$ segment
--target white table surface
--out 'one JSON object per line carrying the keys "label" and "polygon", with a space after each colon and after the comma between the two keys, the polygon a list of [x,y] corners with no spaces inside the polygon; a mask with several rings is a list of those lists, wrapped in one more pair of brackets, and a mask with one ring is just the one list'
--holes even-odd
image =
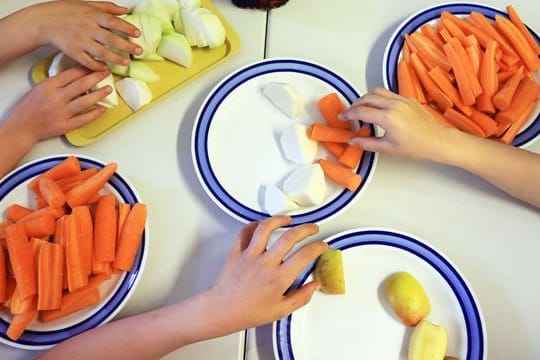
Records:
{"label": "white table surface", "polygon": [[[82,148],[73,147],[60,138],[48,140],[35,147],[20,163],[44,156],[65,153],[79,154],[119,163],[119,169],[134,185],[149,208],[150,246],[147,265],[138,288],[119,316],[128,316],[186,298],[212,285],[241,224],[222,212],[207,196],[198,183],[192,164],[190,146],[192,125],[197,111],[206,95],[219,80],[239,67],[266,57],[296,57],[318,62],[331,68],[345,77],[362,93],[382,84],[381,63],[386,41],[399,22],[412,13],[432,4],[428,0],[392,1],[354,1],[290,0],[286,6],[269,12],[267,44],[265,49],[266,12],[237,9],[227,0],[213,0],[216,6],[239,34],[242,44],[238,54],[140,114],[136,118],[92,144]],[[425,162],[400,159],[381,155],[370,184],[359,200],[345,212],[321,226],[321,237],[359,226],[392,228],[414,234],[427,240],[451,259],[468,280],[479,301],[486,323],[490,359],[540,359],[540,346],[535,336],[540,332],[540,310],[536,303],[540,290],[540,283],[535,280],[540,224],[540,212],[511,198],[479,179],[460,170]],[[28,77],[29,67],[51,49],[36,52],[0,69],[0,119],[5,118],[7,112],[30,87]],[[242,333],[192,345],[170,354],[166,359],[233,359],[244,356],[241,345]],[[249,331],[245,357],[249,359],[273,359],[270,327]],[[516,0],[512,3],[531,27],[540,32],[540,22],[535,4],[529,0]],[[37,356],[37,352],[23,351],[0,345],[0,359],[25,359]],[[0,17],[36,1],[5,0],[0,2]],[[540,141],[527,146],[529,150],[540,152]],[[502,8],[508,3],[491,0],[490,5]],[[129,6],[137,1],[118,1]]]}

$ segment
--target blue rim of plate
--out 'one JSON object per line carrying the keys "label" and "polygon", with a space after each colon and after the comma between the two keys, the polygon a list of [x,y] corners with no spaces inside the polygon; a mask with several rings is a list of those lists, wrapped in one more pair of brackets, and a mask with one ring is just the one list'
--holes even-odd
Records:
{"label": "blue rim of plate", "polygon": [[[406,251],[418,257],[434,268],[446,281],[456,297],[464,316],[467,334],[467,360],[484,359],[485,355],[485,331],[484,324],[479,307],[476,303],[475,297],[462,276],[446,258],[424,243],[408,235],[387,230],[378,229],[354,230],[339,234],[329,239],[328,243],[331,248],[344,250],[358,246],[375,245],[389,246]],[[291,333],[292,314],[274,323],[274,349],[279,360],[294,360],[295,358],[292,348]],[[313,271],[315,264],[311,264],[294,282],[290,289],[298,289]]]}
{"label": "blue rim of plate", "polygon": [[[14,341],[7,337],[6,333],[9,323],[0,318],[0,337],[1,342],[15,347],[27,349],[42,349],[50,347],[80,333],[105,323],[118,313],[123,305],[130,297],[141,275],[147,253],[147,229],[145,229],[141,245],[134,261],[133,269],[129,272],[125,273],[114,295],[95,313],[77,323],[61,329],[49,331],[26,330],[18,340]],[[69,155],[61,155],[41,159],[31,162],[13,171],[0,181],[0,201],[2,201],[10,191],[26,181],[44,172],[65,159]],[[137,193],[125,178],[116,172],[108,182],[116,190],[123,201],[132,204],[140,201]],[[82,168],[102,168],[104,164],[96,160],[84,157],[77,156]]]}
{"label": "blue rim of plate", "polygon": [[[447,11],[453,14],[460,15],[465,15],[473,11],[481,13],[493,21],[496,15],[501,15],[508,17],[507,13],[495,8],[484,5],[471,3],[448,3],[427,8],[414,14],[402,22],[391,36],[383,57],[383,79],[385,87],[395,92],[398,90],[397,83],[397,67],[404,41],[404,35],[417,31],[422,25],[439,18],[442,11]],[[516,147],[524,146],[535,139],[540,133],[540,114],[535,120],[524,130],[517,135],[512,143]],[[540,44],[540,38],[530,27],[529,29],[536,42]]]}
{"label": "blue rim of plate", "polygon": [[[237,88],[247,81],[265,74],[279,72],[291,72],[300,73],[312,76],[330,85],[350,103],[359,98],[358,92],[342,77],[324,66],[303,60],[291,59],[271,59],[249,65],[233,73],[219,83],[211,92],[205,100],[197,116],[193,132],[192,145],[193,161],[199,179],[207,193],[218,206],[237,219],[244,222],[258,221],[267,218],[269,214],[246,206],[229,194],[219,181],[211,166],[208,151],[208,137],[210,126],[217,111],[224,100]],[[304,223],[320,222],[339,212],[347,207],[368,182],[376,161],[376,154],[371,152],[364,152],[359,166],[355,172],[361,175],[363,180],[359,188],[354,192],[344,190],[332,201],[320,207],[305,213],[292,215],[292,223],[288,226],[293,226]],[[376,133],[374,126],[370,125],[372,133]]]}

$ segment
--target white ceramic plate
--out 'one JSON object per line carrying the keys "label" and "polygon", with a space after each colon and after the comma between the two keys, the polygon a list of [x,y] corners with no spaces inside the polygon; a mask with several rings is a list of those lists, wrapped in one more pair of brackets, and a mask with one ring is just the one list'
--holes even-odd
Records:
{"label": "white ceramic plate", "polygon": [[[108,322],[118,313],[133,293],[143,271],[148,249],[148,231],[146,227],[141,245],[136,256],[132,271],[114,275],[100,286],[100,292],[103,298],[98,305],[85,309],[66,317],[47,323],[34,321],[17,341],[10,340],[6,335],[10,317],[7,310],[0,310],[0,342],[16,347],[26,349],[44,349],[52,346],[82,332]],[[52,157],[42,158],[26,164],[10,173],[0,181],[0,213],[4,213],[8,206],[14,203],[30,205],[34,203],[27,185],[31,180],[66,158],[66,154]],[[131,184],[121,175],[117,171],[109,181],[104,190],[115,195],[119,201],[131,204],[141,202],[139,196]],[[77,156],[83,168],[101,168],[106,164],[91,158]]]}
{"label": "white ceramic plate", "polygon": [[[247,222],[264,219],[270,215],[262,209],[261,190],[264,185],[277,184],[296,166],[285,159],[277,142],[280,130],[296,121],[301,123],[324,122],[317,108],[317,100],[328,93],[337,92],[346,105],[360,97],[356,90],[343,78],[326,67],[302,60],[286,59],[271,59],[246,66],[227,77],[214,88],[204,102],[199,112],[193,129],[192,150],[194,165],[200,181],[209,196],[223,210],[240,221]],[[343,210],[363,191],[369,181],[376,162],[376,154],[365,151],[357,171],[363,178],[362,184],[355,193],[342,189],[328,181],[326,201],[320,206],[301,209],[290,214],[294,218],[291,226],[308,222],[321,222]],[[295,121],[289,118],[261,94],[261,88],[269,82],[283,82],[291,84],[302,94],[305,104],[304,110]],[[327,156],[321,148],[320,157]]]}
{"label": "white ceramic plate", "polygon": [[[332,236],[328,241],[330,248],[342,249],[346,287],[346,295],[328,295],[317,291],[309,304],[285,318],[274,323],[273,330],[273,339],[275,358],[280,360],[329,359],[368,359],[389,360],[406,359],[408,339],[412,328],[403,325],[390,308],[384,294],[384,280],[397,271],[407,271],[417,278],[428,294],[431,304],[431,312],[426,320],[444,326],[449,338],[447,355],[456,357],[461,360],[487,359],[487,348],[485,324],[475,297],[462,275],[443,255],[413,236],[385,229],[356,229]],[[311,280],[312,265],[293,283],[292,290]]]}
{"label": "white ceramic plate", "polygon": [[[507,16],[506,12],[501,10],[484,5],[471,3],[449,3],[431,6],[416,13],[404,20],[397,28],[391,36],[386,47],[383,59],[383,79],[385,87],[395,92],[398,92],[397,73],[397,66],[400,58],[404,40],[404,35],[412,33],[416,31],[425,23],[435,23],[440,16],[441,11],[447,11],[458,16],[463,16],[468,14],[473,11],[481,13],[489,19],[494,20],[495,15],[502,15]],[[515,138],[512,144],[519,147],[525,146],[536,139],[540,133],[540,103],[538,103],[529,120]],[[540,43],[540,38],[534,31],[530,30],[537,43]],[[537,81],[540,82],[540,75],[537,71],[535,75]]]}

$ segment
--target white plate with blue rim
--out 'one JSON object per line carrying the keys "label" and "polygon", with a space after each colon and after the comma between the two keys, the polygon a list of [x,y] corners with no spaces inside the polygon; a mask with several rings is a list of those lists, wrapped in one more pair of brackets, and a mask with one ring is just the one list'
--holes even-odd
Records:
{"label": "white plate with blue rim", "polygon": [[[225,212],[242,222],[256,221],[269,217],[262,203],[262,187],[269,184],[278,184],[296,165],[285,159],[277,140],[281,129],[295,122],[307,124],[324,121],[317,107],[318,99],[331,92],[336,92],[346,107],[360,96],[352,85],[331,69],[316,63],[295,59],[270,59],[245,66],[225,78],[212,90],[203,103],[194,124],[192,140],[192,157],[198,178],[209,197]],[[306,223],[319,223],[332,217],[344,210],[364,191],[374,170],[377,157],[375,153],[365,152],[359,165],[354,171],[364,179],[359,188],[353,193],[327,181],[326,200],[318,206],[301,208],[289,213],[293,219],[291,226]],[[285,115],[262,94],[261,88],[271,82],[282,82],[290,84],[296,88],[304,99],[304,107],[298,118],[290,119]],[[320,147],[319,157],[330,156]]]}
{"label": "white plate with blue rim", "polygon": [[[385,279],[395,272],[406,271],[416,277],[423,286],[430,300],[431,310],[426,319],[431,322],[443,326],[448,333],[448,347],[446,355],[463,360],[487,359],[486,330],[480,307],[472,290],[460,271],[442,254],[415,236],[387,229],[354,229],[333,236],[327,240],[330,247],[342,251],[346,290],[345,295],[328,295],[317,291],[309,303],[297,311],[273,324],[273,342],[275,358],[280,360],[327,359],[390,359],[407,359],[407,345],[412,328],[404,325],[393,312],[384,294]],[[296,279],[291,291],[312,280],[313,264]]]}
{"label": "white plate with blue rim", "polygon": [[[473,11],[481,13],[489,19],[494,21],[496,15],[508,16],[505,11],[481,4],[455,2],[457,3],[448,3],[431,6],[415,13],[406,19],[398,26],[389,39],[383,58],[383,79],[385,87],[395,92],[398,92],[397,72],[397,66],[400,59],[404,41],[404,35],[412,33],[420,29],[421,26],[427,23],[432,24],[436,23],[440,16],[441,12],[446,11],[458,16],[464,16]],[[528,121],[517,135],[512,143],[514,146],[523,147],[537,139],[540,132],[540,101]],[[540,44],[540,38],[530,27],[529,29],[536,42]],[[537,72],[533,75],[540,84],[540,73]]]}
{"label": "white plate with blue rim", "polygon": [[[65,317],[45,323],[34,320],[20,338],[16,341],[11,340],[6,334],[11,317],[8,311],[4,309],[0,310],[0,342],[15,347],[30,350],[36,350],[49,348],[73,336],[108,322],[122,309],[133,293],[140,279],[146,260],[148,249],[148,227],[146,226],[141,244],[134,261],[133,269],[127,273],[113,274],[110,279],[101,284],[99,289],[102,299],[97,305],[84,309]],[[34,206],[34,200],[28,185],[33,178],[46,171],[63,160],[70,155],[59,155],[43,158],[30,162],[16,169],[0,180],[0,213],[4,213],[8,206],[14,203],[26,206]],[[132,204],[142,201],[135,189],[124,176],[117,171],[105,186],[102,192],[114,194],[120,202]],[[102,168],[105,164],[98,160],[86,157],[77,156],[82,168]]]}

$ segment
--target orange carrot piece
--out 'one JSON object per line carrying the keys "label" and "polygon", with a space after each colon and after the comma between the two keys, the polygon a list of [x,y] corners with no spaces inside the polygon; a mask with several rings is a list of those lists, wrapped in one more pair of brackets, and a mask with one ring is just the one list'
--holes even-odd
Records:
{"label": "orange carrot piece", "polygon": [[474,46],[469,46],[465,48],[465,49],[472,65],[475,77],[476,76],[478,76],[481,62],[480,56],[480,52],[478,48]]}
{"label": "orange carrot piece", "polygon": [[513,75],[509,77],[503,85],[499,89],[492,98],[493,105],[500,110],[506,110],[510,106],[512,99],[523,76],[524,69],[522,65]]}
{"label": "orange carrot piece", "polygon": [[457,107],[465,114],[468,116],[472,113],[472,107],[462,104],[461,98],[458,91],[450,81],[443,70],[439,67],[435,67],[435,68],[429,71],[428,74],[432,79],[439,87],[443,92],[454,104]]}
{"label": "orange carrot piece", "polygon": [[328,152],[332,154],[336,159],[344,152],[347,145],[343,143],[327,142],[322,141],[324,142],[321,142]]}
{"label": "orange carrot piece", "polygon": [[66,193],[74,187],[92,175],[98,172],[98,168],[90,168],[83,170],[79,173],[69,177],[63,178],[57,181],[58,184],[64,193]]}
{"label": "orange carrot piece", "polygon": [[320,159],[319,163],[325,174],[329,178],[338,184],[351,191],[356,191],[360,185],[362,180],[361,176],[358,174],[353,172],[348,168],[342,165],[322,159]]}
{"label": "orange carrot piece", "polygon": [[414,69],[414,68],[410,62],[410,55],[409,57],[409,61],[407,65],[408,65],[409,73],[413,88],[414,88],[415,92],[415,97],[421,104],[425,104],[427,103],[427,99],[424,91],[421,85],[415,70]]}
{"label": "orange carrot piece", "polygon": [[33,300],[35,296],[34,295],[24,298],[21,297],[20,293],[17,289],[17,286],[16,286],[10,301],[10,310],[11,314],[22,314],[29,310],[31,308]]}
{"label": "orange carrot piece", "polygon": [[57,180],[65,177],[73,175],[81,171],[80,163],[78,159],[74,156],[70,156],[65,159],[54,166],[42,174],[32,180],[29,184],[30,189],[37,193],[39,192],[39,181],[42,177],[46,177],[53,180]]}
{"label": "orange carrot piece", "polygon": [[452,37],[452,36],[448,31],[447,29],[443,28],[441,28],[440,32],[439,30],[439,34],[443,40],[443,45],[447,43],[449,43],[449,41]]}
{"label": "orange carrot piece", "polygon": [[523,22],[518,14],[516,10],[512,5],[508,5],[506,8],[509,17],[511,21],[519,30],[534,52],[538,55],[540,55],[540,47],[535,40],[527,27]]}
{"label": "orange carrot piece", "polygon": [[449,60],[452,66],[453,71],[455,76],[461,98],[464,105],[475,105],[476,99],[472,89],[469,83],[468,76],[465,66],[462,61],[455,49],[453,48],[452,44],[448,43],[443,46],[443,49]]}
{"label": "orange carrot piece", "polygon": [[6,301],[8,297],[8,293],[7,284],[8,280],[7,261],[7,257],[3,245],[0,245],[0,303],[2,303]]}
{"label": "orange carrot piece", "polygon": [[60,244],[46,243],[40,246],[38,265],[38,293],[37,310],[50,310],[60,308],[62,299],[63,280],[64,270],[64,249]]}
{"label": "orange carrot piece", "polygon": [[10,206],[9,207],[6,212],[6,219],[10,221],[11,222],[16,222],[18,221],[27,215],[33,212],[32,210],[24,206],[18,204],[14,204]]}
{"label": "orange carrot piece", "polygon": [[482,94],[478,95],[476,106],[479,111],[489,113],[493,113],[496,111],[491,99],[497,91],[499,86],[496,70],[495,55],[495,51],[498,45],[497,42],[492,40],[488,44],[484,55],[482,59],[479,76],[481,87],[482,85]]}
{"label": "orange carrot piece", "polygon": [[525,123],[527,122],[535,107],[536,103],[530,103],[530,105],[522,112],[516,115],[518,116],[513,123],[505,123],[510,124],[505,132],[500,137],[500,141],[506,144],[510,144],[514,139]]}
{"label": "orange carrot piece", "polygon": [[405,60],[403,58],[399,61],[397,70],[398,88],[398,93],[403,96],[410,97],[416,97],[416,92],[414,88],[414,85],[411,79],[411,74],[410,76],[409,68]]}
{"label": "orange carrot piece", "polygon": [[452,123],[448,120],[438,111],[434,109],[429,105],[425,104],[423,104],[424,109],[426,109],[437,121],[446,126],[455,127]]}
{"label": "orange carrot piece", "polygon": [[450,41],[454,49],[460,58],[465,68],[468,77],[468,81],[471,88],[475,97],[477,97],[481,94],[483,90],[481,85],[474,71],[473,66],[465,49],[459,40],[453,37]]}
{"label": "orange carrot piece", "polygon": [[146,205],[141,203],[135,203],[132,207],[124,223],[121,235],[116,250],[116,257],[114,260],[113,267],[120,270],[129,271],[131,270],[137,251],[142,240],[142,237],[146,223],[147,212]]}
{"label": "orange carrot piece", "polygon": [[66,244],[65,251],[66,255],[67,279],[69,293],[86,286],[88,283],[88,275],[85,268],[80,241],[78,237],[77,221],[74,215],[67,215],[65,222],[65,238]]}
{"label": "orange carrot piece", "polygon": [[446,11],[441,13],[441,17],[449,20],[456,25],[465,33],[468,35],[474,35],[478,41],[481,47],[486,48],[487,44],[492,38],[482,30],[472,23],[459,18],[456,16]]}
{"label": "orange carrot piece", "polygon": [[[475,25],[488,36],[490,37],[498,43],[503,51],[509,56],[510,62],[513,63],[520,60],[518,56],[506,39],[500,34],[492,23],[481,13],[475,12],[471,12],[467,20],[471,21]],[[487,47],[487,41],[485,45]]]}
{"label": "orange carrot piece", "polygon": [[1,222],[0,223],[0,239],[5,239],[5,230],[12,222],[6,219]]}
{"label": "orange carrot piece", "polygon": [[[7,330],[6,334],[11,340],[16,341],[20,338],[26,329],[29,325],[36,317],[37,311],[34,304],[34,306],[29,307],[31,308],[24,313],[14,315],[11,320],[10,324]],[[35,299],[33,303],[35,304]]]}
{"label": "orange carrot piece", "polygon": [[48,206],[35,211],[31,213],[18,220],[18,222],[23,222],[38,218],[44,216],[49,216],[49,215],[56,219],[64,215],[65,215],[65,209],[63,208],[53,208],[49,206]]}
{"label": "orange carrot piece", "polygon": [[30,219],[25,221],[20,221],[19,223],[24,225],[25,231],[28,237],[41,237],[53,235],[55,231],[56,227],[55,218],[51,215],[44,215],[39,217]]}
{"label": "orange carrot piece", "polygon": [[451,35],[453,37],[459,40],[463,47],[467,46],[468,42],[465,34],[457,24],[451,19],[445,17],[441,17],[441,21],[445,27]]}
{"label": "orange carrot piece", "polygon": [[90,210],[89,206],[77,206],[72,209],[72,215],[74,215],[77,223],[78,235],[81,246],[81,256],[84,263],[84,267],[87,274],[91,274],[92,270],[92,260],[94,243],[93,224],[92,216]]}
{"label": "orange carrot piece", "polygon": [[101,298],[98,288],[94,286],[87,286],[75,292],[64,294],[60,309],[41,311],[39,317],[42,322],[50,322],[71,314],[88,307],[97,304]]}
{"label": "orange carrot piece", "polygon": [[62,207],[65,203],[66,200],[65,195],[58,184],[53,180],[46,177],[42,177],[39,182],[39,187],[40,193],[43,197],[49,206],[56,208]]}
{"label": "orange carrot piece", "polygon": [[451,108],[449,108],[444,112],[443,116],[449,120],[455,127],[465,132],[482,137],[486,137],[486,135],[482,129],[474,122],[468,118],[457,111]]}
{"label": "orange carrot piece", "polygon": [[439,108],[444,109],[448,108],[453,106],[453,103],[444,92],[440,90],[440,89],[430,77],[428,74],[428,71],[416,53],[411,53],[411,63],[413,66],[423,87]]}
{"label": "orange carrot piece", "polygon": [[356,136],[355,132],[350,130],[334,127],[328,126],[320,123],[316,123],[312,125],[310,133],[310,138],[317,141],[344,143],[348,142],[352,137]]}
{"label": "orange carrot piece", "polygon": [[498,128],[498,124],[493,118],[486,114],[480,111],[473,109],[473,113],[468,117],[479,126],[487,137],[489,137],[495,134]]}
{"label": "orange carrot piece", "polygon": [[66,199],[69,206],[73,208],[78,205],[82,205],[101,189],[114,174],[117,168],[117,163],[110,163],[89,177],[69,191],[66,195]]}
{"label": "orange carrot piece", "polygon": [[368,137],[372,135],[371,132],[371,127],[368,125],[363,125],[358,129],[357,133],[359,137]]}
{"label": "orange carrot piece", "polygon": [[326,95],[319,99],[317,105],[322,115],[326,121],[329,126],[342,129],[350,129],[350,123],[348,122],[339,120],[338,115],[342,113],[345,109],[345,107],[337,93],[333,92]]}
{"label": "orange carrot piece", "polygon": [[[131,209],[131,205],[127,203],[119,203],[118,208],[118,218],[117,235],[117,239],[120,237],[122,229],[128,214]],[[343,144],[336,144],[340,146],[346,146]]]}
{"label": "orange carrot piece", "polygon": [[402,55],[402,59],[404,59],[406,63],[408,63],[410,58],[411,51],[409,46],[408,43],[404,41],[403,44]]}
{"label": "orange carrot piece", "polygon": [[17,284],[17,287],[20,295],[23,299],[35,295],[37,291],[36,280],[36,269],[31,247],[23,224],[19,223],[15,223],[6,227],[6,242],[8,250],[9,258]]}
{"label": "orange carrot piece", "polygon": [[97,204],[94,217],[94,246],[95,258],[97,262],[111,262],[115,260],[116,243],[117,233],[117,225],[118,217],[116,207],[116,198],[110,194],[101,197]]}
{"label": "orange carrot piece", "polygon": [[417,50],[418,56],[426,63],[432,64],[441,67],[444,71],[449,71],[451,67],[443,52],[434,44],[430,40],[419,33],[414,33],[410,35],[410,40],[414,45]]}
{"label": "orange carrot piece", "polygon": [[495,18],[498,28],[510,42],[520,58],[529,71],[533,72],[540,69],[540,60],[535,52],[516,26],[509,20],[503,16],[496,14]]}
{"label": "orange carrot piece", "polygon": [[431,25],[426,23],[426,24],[422,25],[420,29],[421,33],[427,38],[431,40],[432,43],[436,45],[439,49],[441,51],[442,51],[443,41],[441,37],[440,36]]}
{"label": "orange carrot piece", "polygon": [[351,169],[355,169],[360,162],[361,158],[363,154],[363,149],[355,145],[349,144],[343,153],[338,159],[339,162],[344,165]]}

